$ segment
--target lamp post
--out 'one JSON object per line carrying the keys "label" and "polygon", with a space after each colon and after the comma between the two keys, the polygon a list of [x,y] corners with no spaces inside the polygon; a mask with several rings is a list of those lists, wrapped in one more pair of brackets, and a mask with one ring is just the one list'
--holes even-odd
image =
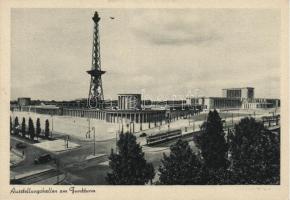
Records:
{"label": "lamp post", "polygon": [[120,133],[121,132],[120,127],[120,120],[122,123],[122,134],[123,132],[123,123],[122,116],[120,119],[118,116],[118,123],[119,127],[118,125],[118,131],[116,131],[116,143],[115,141],[116,149],[116,154],[118,149],[117,143],[118,141],[118,136]]}
{"label": "lamp post", "polygon": [[192,121],[193,133],[195,128],[194,120],[194,116],[195,110],[192,110]]}
{"label": "lamp post", "polygon": [[96,152],[95,145],[95,127],[92,127],[93,132],[94,136],[93,138],[94,142],[94,157]]}
{"label": "lamp post", "polygon": [[51,122],[52,126],[51,133],[51,137],[52,139],[53,129],[53,115],[51,113]]}
{"label": "lamp post", "polygon": [[195,124],[194,117],[192,117],[192,121],[193,133],[195,129]]}
{"label": "lamp post", "polygon": [[118,132],[120,132],[120,119],[118,115],[117,119],[118,125]]}
{"label": "lamp post", "polygon": [[[130,133],[132,133],[133,132],[134,134],[134,122],[132,121],[131,120],[129,124],[130,124]],[[131,125],[131,124],[133,124],[133,128]]]}
{"label": "lamp post", "polygon": [[[116,130],[116,153],[118,153],[118,132]],[[120,132],[119,131],[119,133],[120,133]]]}
{"label": "lamp post", "polygon": [[88,131],[86,135],[87,138],[87,135],[89,139],[90,137],[90,130],[91,132],[90,128],[91,130],[90,125],[90,118],[87,118],[88,124]]}

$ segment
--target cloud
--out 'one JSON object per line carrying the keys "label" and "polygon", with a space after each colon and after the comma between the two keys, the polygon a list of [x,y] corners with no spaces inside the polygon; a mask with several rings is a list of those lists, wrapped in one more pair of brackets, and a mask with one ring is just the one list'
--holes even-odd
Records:
{"label": "cloud", "polygon": [[[151,44],[160,45],[208,45],[216,41],[222,40],[222,38],[215,29],[214,25],[210,26],[204,24],[202,21],[206,19],[198,19],[187,17],[188,18],[173,17],[168,14],[168,16],[162,16],[160,20],[158,16],[154,19],[159,21],[158,22],[150,20],[144,20],[145,17],[143,17],[143,23],[139,24],[132,28],[135,36],[143,39]],[[166,17],[166,20],[162,20],[165,18]]]}
{"label": "cloud", "polygon": [[[116,94],[146,90],[146,98],[158,96],[163,99],[172,98],[172,95],[186,94],[195,88],[202,89],[201,95],[212,96],[220,96],[222,87],[229,87],[252,86],[256,88],[257,96],[266,97],[279,97],[279,75],[280,57],[279,12],[269,10],[239,9],[105,9],[99,14],[102,18],[100,25],[101,55],[102,69],[108,72],[102,76],[105,98],[116,98]],[[91,17],[95,11],[90,9],[17,9],[12,12],[11,31],[11,91],[13,97],[26,96],[43,99],[72,99],[87,96],[90,81],[86,71],[90,68],[92,41],[92,22]],[[110,20],[109,16],[116,16],[116,20]]]}
{"label": "cloud", "polygon": [[189,32],[185,30],[179,30],[164,32],[153,33],[145,31],[139,31],[141,30],[135,32],[149,42],[153,44],[160,45],[195,45],[208,44],[215,41],[219,40],[220,38],[219,36],[213,33],[203,34],[199,33]]}

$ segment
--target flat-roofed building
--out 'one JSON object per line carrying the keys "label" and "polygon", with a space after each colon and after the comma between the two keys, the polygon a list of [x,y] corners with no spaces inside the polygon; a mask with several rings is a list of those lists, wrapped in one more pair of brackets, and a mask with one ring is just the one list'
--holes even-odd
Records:
{"label": "flat-roofed building", "polygon": [[118,97],[118,108],[121,110],[136,110],[141,109],[141,94],[119,94]]}
{"label": "flat-roofed building", "polygon": [[31,99],[32,98],[26,97],[22,97],[18,98],[18,102],[17,100],[19,106],[26,106],[30,105]]}
{"label": "flat-roofed building", "polygon": [[186,100],[186,104],[189,105],[196,106],[200,106],[204,105],[204,99],[207,97],[187,97]]}
{"label": "flat-roofed building", "polygon": [[251,109],[268,108],[276,108],[280,107],[280,100],[278,99],[273,99],[261,98],[258,98],[254,99],[247,99],[243,100],[242,104],[242,108],[245,109]]}
{"label": "flat-roofed building", "polygon": [[254,97],[254,88],[250,87],[244,87],[242,88],[228,88],[222,89],[222,96],[226,98],[232,98],[249,99],[253,99]]}
{"label": "flat-roofed building", "polygon": [[237,109],[241,108],[241,100],[236,98],[232,98],[218,97],[207,97],[205,98],[204,99],[204,109]]}
{"label": "flat-roofed building", "polygon": [[199,106],[204,109],[229,109],[229,108],[233,109],[237,108],[241,108],[241,100],[237,98],[216,97],[215,97],[197,97],[193,98],[189,98],[187,99],[187,103],[189,103],[193,106]]}
{"label": "flat-roofed building", "polygon": [[185,100],[187,105],[197,106],[201,106],[201,108],[206,109],[252,109],[275,108],[280,107],[280,100],[278,99],[258,98],[254,98],[254,88],[250,87],[245,87],[241,88],[230,88],[222,89],[222,97],[189,97]]}
{"label": "flat-roofed building", "polygon": [[60,108],[54,105],[47,105],[41,104],[41,105],[25,106],[21,107],[21,111],[29,112],[33,112],[41,114],[56,115],[62,114],[61,113],[61,112]]}

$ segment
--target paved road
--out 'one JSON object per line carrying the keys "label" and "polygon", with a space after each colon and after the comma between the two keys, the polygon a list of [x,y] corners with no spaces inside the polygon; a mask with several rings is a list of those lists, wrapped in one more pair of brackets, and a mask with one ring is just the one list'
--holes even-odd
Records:
{"label": "paved road", "polygon": [[[25,156],[25,160],[15,167],[11,169],[12,175],[17,175],[48,168],[57,168],[57,167],[54,161],[52,161],[46,164],[42,164],[38,165],[34,164],[34,159],[45,153],[48,153],[59,160],[59,169],[67,174],[67,178],[66,183],[73,184],[78,184],[80,179],[84,180],[80,183],[85,185],[85,179],[89,182],[86,184],[96,184],[96,181],[90,181],[91,177],[93,180],[95,176],[94,174],[103,173],[103,171],[97,172],[98,167],[91,167],[88,169],[81,168],[76,165],[76,167],[71,167],[67,168],[68,164],[77,163],[84,161],[87,156],[94,154],[93,142],[84,142],[80,148],[58,154],[53,154],[52,152],[48,152],[33,145],[29,144],[24,140],[15,136],[11,136],[11,146],[15,149],[18,142],[22,142],[27,144],[27,147],[23,149]],[[115,140],[110,140],[103,142],[96,142],[96,154],[109,154],[111,148],[115,148]],[[104,180],[101,181],[104,182]]]}
{"label": "paved road", "polygon": [[[16,166],[12,168],[12,171],[19,173],[27,171],[34,168],[38,169],[38,165],[34,165],[34,159],[40,156],[41,154],[46,153],[46,152],[38,148],[35,148],[31,145],[27,144],[27,147],[23,149],[17,149],[18,151],[23,152],[24,152],[25,156],[25,158],[21,163]],[[23,142],[23,139],[20,138],[20,139],[13,136],[11,136],[10,145],[11,143],[12,148],[16,148],[16,144],[19,142]],[[44,166],[48,166],[46,165],[41,165]]]}
{"label": "paved road", "polygon": [[[105,165],[101,165],[90,167],[85,168],[79,165],[71,166],[71,163],[78,163],[86,159],[86,157],[94,152],[93,141],[82,141],[75,137],[70,137],[70,140],[81,145],[81,147],[70,151],[64,152],[60,154],[54,156],[58,158],[59,162],[59,166],[61,170],[67,174],[67,177],[64,184],[70,183],[68,184],[106,184],[105,178],[108,171],[109,171],[109,167]],[[24,151],[26,158],[20,165],[12,169],[15,173],[22,173],[26,172],[30,170],[36,170],[40,168],[56,168],[54,161],[44,165],[36,165],[33,163],[34,159],[38,157],[44,153],[53,153],[38,148],[33,145],[29,145]],[[174,142],[169,142],[169,143],[156,147],[156,152],[155,149],[149,148],[149,150],[144,147],[145,152],[145,156],[148,161],[153,163],[155,169],[158,169],[159,165],[164,153],[169,153],[169,146]],[[110,155],[111,149],[115,149],[116,145],[116,139],[105,140],[107,141],[96,142],[96,154],[103,154]],[[14,147],[18,141],[24,140],[11,136],[11,143]],[[53,132],[54,137],[62,137],[64,134]],[[137,141],[141,142],[139,139]],[[70,167],[66,166],[70,165]]]}
{"label": "paved road", "polygon": [[[61,170],[67,174],[67,178],[63,184],[68,184],[81,185],[86,184],[90,185],[99,184],[106,184],[105,177],[110,168],[106,165],[99,165],[90,167],[86,167],[79,165],[71,166],[72,163],[78,163],[82,161],[89,155],[93,154],[94,150],[93,141],[82,141],[74,137],[70,137],[70,140],[81,145],[81,147],[70,151],[65,152],[55,155],[58,159],[60,163],[59,165]],[[56,168],[54,161],[44,165],[36,165],[33,163],[34,159],[44,153],[48,153],[44,150],[38,148],[33,145],[28,145],[26,149],[23,149],[26,156],[25,160],[20,164],[12,169],[11,171],[17,174],[35,170],[42,168]],[[169,143],[157,146],[156,150],[144,147],[145,153],[145,157],[147,161],[152,163],[157,171],[160,164],[160,159],[162,159],[164,153],[169,153],[169,147],[173,142],[169,142]],[[112,148],[115,149],[116,143],[116,138],[108,140],[96,142],[96,154],[104,154],[109,155]],[[196,118],[195,126],[196,128],[201,124],[201,120],[205,118],[205,115],[201,115]],[[11,135],[11,145],[14,147],[19,140],[23,140],[15,137]],[[64,134],[54,132],[53,135],[56,137],[60,137],[64,135]],[[241,115],[234,117],[234,121],[241,119]],[[196,149],[193,142],[191,142],[191,146]],[[188,125],[188,121],[184,120],[183,124],[184,123]],[[227,121],[231,121],[231,118],[227,118]],[[140,142],[140,139],[136,140]],[[69,163],[71,165],[68,167]]]}

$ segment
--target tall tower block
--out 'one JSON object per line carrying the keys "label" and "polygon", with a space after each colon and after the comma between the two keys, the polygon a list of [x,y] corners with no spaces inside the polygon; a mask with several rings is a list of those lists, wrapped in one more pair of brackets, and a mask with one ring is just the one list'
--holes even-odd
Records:
{"label": "tall tower block", "polygon": [[87,71],[87,72],[91,77],[89,92],[88,99],[88,107],[92,108],[96,108],[100,109],[103,108],[104,94],[103,95],[102,81],[101,76],[106,72],[101,70],[100,46],[99,29],[99,24],[100,18],[97,12],[96,11],[93,17],[94,25],[93,43],[92,56],[92,65],[91,70]]}

